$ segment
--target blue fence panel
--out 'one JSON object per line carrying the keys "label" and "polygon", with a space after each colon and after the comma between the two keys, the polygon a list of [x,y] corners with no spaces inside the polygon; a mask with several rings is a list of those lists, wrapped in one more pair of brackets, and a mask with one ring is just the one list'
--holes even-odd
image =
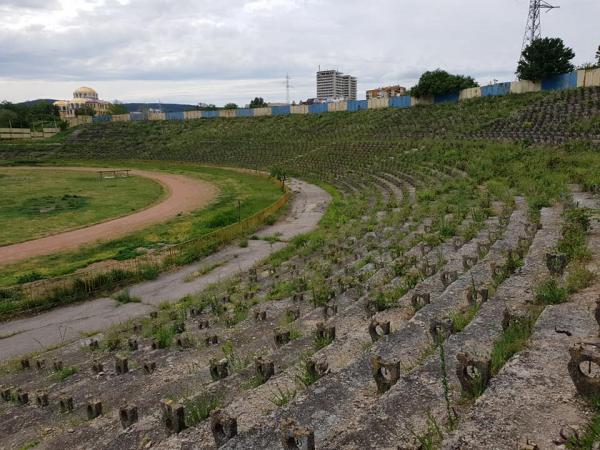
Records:
{"label": "blue fence panel", "polygon": [[272,115],[274,116],[289,115],[290,113],[290,106],[273,106],[272,108],[271,106]]}
{"label": "blue fence panel", "polygon": [[130,120],[133,121],[140,121],[145,119],[145,114],[141,112],[131,112],[130,115]]}
{"label": "blue fence panel", "polygon": [[252,117],[253,115],[253,109],[247,108],[243,108],[245,109],[237,109],[236,112],[236,116],[239,117]]}
{"label": "blue fence panel", "polygon": [[214,118],[219,117],[219,111],[202,111],[202,118]]}
{"label": "blue fence panel", "polygon": [[166,120],[184,120],[184,113],[182,112],[167,112],[166,115]]}
{"label": "blue fence panel", "polygon": [[313,114],[317,114],[321,113],[328,112],[328,107],[326,103],[318,103],[316,104],[308,105],[308,113]]}
{"label": "blue fence panel", "polygon": [[92,117],[92,122],[94,123],[103,122],[107,122],[112,120],[112,116],[110,115],[98,115]]}
{"label": "blue fence panel", "polygon": [[407,108],[411,107],[411,97],[409,96],[393,96],[395,97],[390,97],[389,106],[393,108]]}
{"label": "blue fence panel", "polygon": [[577,73],[576,71],[564,74],[557,75],[541,81],[541,88],[543,91],[550,90],[557,90],[573,88],[577,88]]}
{"label": "blue fence panel", "polygon": [[366,100],[349,100],[347,103],[347,110],[351,112],[354,112],[359,110],[368,109],[368,101]]}
{"label": "blue fence panel", "polygon": [[458,102],[460,93],[458,92],[450,92],[452,93],[448,93],[437,95],[434,98],[434,103],[436,104],[445,103],[449,103]]}
{"label": "blue fence panel", "polygon": [[511,82],[502,82],[504,83],[499,83],[487,86],[481,87],[481,97],[508,95],[510,92]]}

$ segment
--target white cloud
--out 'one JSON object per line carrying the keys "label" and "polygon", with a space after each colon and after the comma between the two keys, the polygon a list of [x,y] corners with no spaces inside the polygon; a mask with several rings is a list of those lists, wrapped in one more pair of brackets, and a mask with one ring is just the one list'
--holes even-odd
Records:
{"label": "white cloud", "polygon": [[[528,0],[370,0],[177,0],[0,0],[0,99],[15,101],[38,97],[69,97],[72,90],[79,85],[96,86],[104,98],[129,100],[200,101],[245,103],[252,96],[260,95],[274,102],[285,99],[284,76],[289,72],[293,83],[292,99],[314,96],[314,74],[318,66],[334,67],[358,77],[361,96],[367,88],[390,83],[412,84],[424,70],[440,67],[453,72],[469,74],[485,83],[492,79],[508,80],[512,78],[525,24]],[[600,40],[597,19],[600,15],[600,3],[596,0],[557,0],[562,8],[542,16],[544,34],[562,37],[577,53],[577,63],[591,60]]]}

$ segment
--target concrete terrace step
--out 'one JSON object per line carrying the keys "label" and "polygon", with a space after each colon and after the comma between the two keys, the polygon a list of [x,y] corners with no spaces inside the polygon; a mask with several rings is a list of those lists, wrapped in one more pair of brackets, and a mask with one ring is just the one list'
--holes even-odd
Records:
{"label": "concrete terrace step", "polygon": [[[362,416],[356,417],[342,429],[332,429],[329,440],[323,443],[323,448],[386,448],[391,442],[417,446],[416,436],[428,432],[429,420],[432,416],[441,427],[447,424],[448,412],[444,396],[443,377],[438,348],[425,361],[423,365],[402,376],[394,386],[380,398],[378,402]],[[544,265],[545,253],[555,245],[560,233],[560,210],[547,208],[542,211],[542,229],[536,235],[528,252],[523,268],[507,279],[499,286],[493,298],[482,304],[475,317],[462,332],[450,335],[444,344],[445,350],[446,372],[450,388],[449,394],[453,415],[456,405],[461,403],[461,385],[457,375],[457,354],[470,351],[488,352],[502,331],[505,308],[533,300],[532,285],[548,272]]]}
{"label": "concrete terrace step", "polygon": [[[314,431],[316,440],[323,439],[334,425],[342,424],[354,415],[359,410],[368,408],[378,397],[371,371],[370,363],[371,355],[366,353],[339,372],[326,376],[302,393],[287,406],[264,418],[261,423],[247,433],[241,434],[227,443],[225,448],[278,448],[278,425],[283,418],[292,417],[302,425],[311,427]],[[524,230],[524,205],[521,201],[521,209],[512,214],[508,228],[513,235],[520,228]],[[375,345],[372,353],[380,352],[382,348],[397,347],[396,336],[404,335],[408,325]],[[420,310],[408,324],[414,322],[436,303],[431,303]],[[505,246],[498,241],[492,248],[500,249]],[[392,351],[405,348],[403,343],[400,348],[390,349]],[[468,284],[464,283],[463,289],[468,289]],[[455,287],[455,295],[460,290]]]}

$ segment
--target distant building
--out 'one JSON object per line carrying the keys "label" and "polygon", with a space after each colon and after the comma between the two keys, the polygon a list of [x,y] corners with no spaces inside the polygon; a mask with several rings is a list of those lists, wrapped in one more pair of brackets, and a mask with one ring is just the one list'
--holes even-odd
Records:
{"label": "distant building", "polygon": [[386,98],[406,95],[407,91],[405,87],[398,85],[393,86],[381,87],[375,89],[367,90],[366,95],[367,100],[369,99],[382,98]]}
{"label": "distant building", "polygon": [[58,107],[60,116],[62,119],[75,117],[77,110],[85,107],[89,107],[94,110],[98,114],[108,114],[112,103],[103,100],[99,100],[97,92],[93,89],[88,87],[80,87],[74,91],[72,100],[59,100],[53,103]]}
{"label": "distant building", "polygon": [[323,100],[343,99],[346,100],[356,100],[357,96],[357,79],[350,75],[346,75],[335,70],[327,70],[323,71],[318,71],[316,75],[317,89],[317,98]]}

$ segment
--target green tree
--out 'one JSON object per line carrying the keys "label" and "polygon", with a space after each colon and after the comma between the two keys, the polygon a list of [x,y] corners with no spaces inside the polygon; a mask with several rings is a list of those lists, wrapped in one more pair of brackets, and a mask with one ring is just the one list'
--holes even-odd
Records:
{"label": "green tree", "polygon": [[0,110],[4,111],[1,120],[5,123],[10,120],[12,126],[19,127],[29,127],[44,122],[52,122],[60,120],[59,115],[58,108],[54,106],[52,102],[48,100],[38,100],[20,103],[12,103],[4,101],[0,105]]}
{"label": "green tree", "polygon": [[425,72],[420,78],[418,84],[411,89],[411,96],[418,97],[432,96],[459,91],[463,89],[479,86],[472,77],[460,75],[453,75],[443,70],[437,69],[438,70]]}
{"label": "green tree", "polygon": [[283,185],[281,190],[285,190],[285,182],[287,179],[287,172],[281,167],[278,166],[274,166],[270,168],[270,176],[279,180]]}
{"label": "green tree", "polygon": [[596,53],[596,58],[599,65],[600,63],[600,45],[599,45],[597,50]]}
{"label": "green tree", "polygon": [[6,108],[0,107],[0,128],[6,128],[10,126],[16,126],[19,118],[18,114],[14,111]]}
{"label": "green tree", "polygon": [[116,100],[112,103],[112,104],[109,109],[109,114],[117,115],[122,114],[126,114],[129,112],[126,106],[122,103]]}
{"label": "green tree", "polygon": [[255,97],[250,103],[250,108],[256,108],[265,107],[268,105],[267,104],[262,97]]}
{"label": "green tree", "polygon": [[238,109],[238,105],[234,103],[228,103],[224,105],[224,109]]}
{"label": "green tree", "polygon": [[561,38],[543,38],[532,41],[523,51],[516,72],[518,78],[523,80],[538,81],[551,76],[570,72],[574,70],[574,66],[571,62],[575,55],[572,49],[565,46]]}

